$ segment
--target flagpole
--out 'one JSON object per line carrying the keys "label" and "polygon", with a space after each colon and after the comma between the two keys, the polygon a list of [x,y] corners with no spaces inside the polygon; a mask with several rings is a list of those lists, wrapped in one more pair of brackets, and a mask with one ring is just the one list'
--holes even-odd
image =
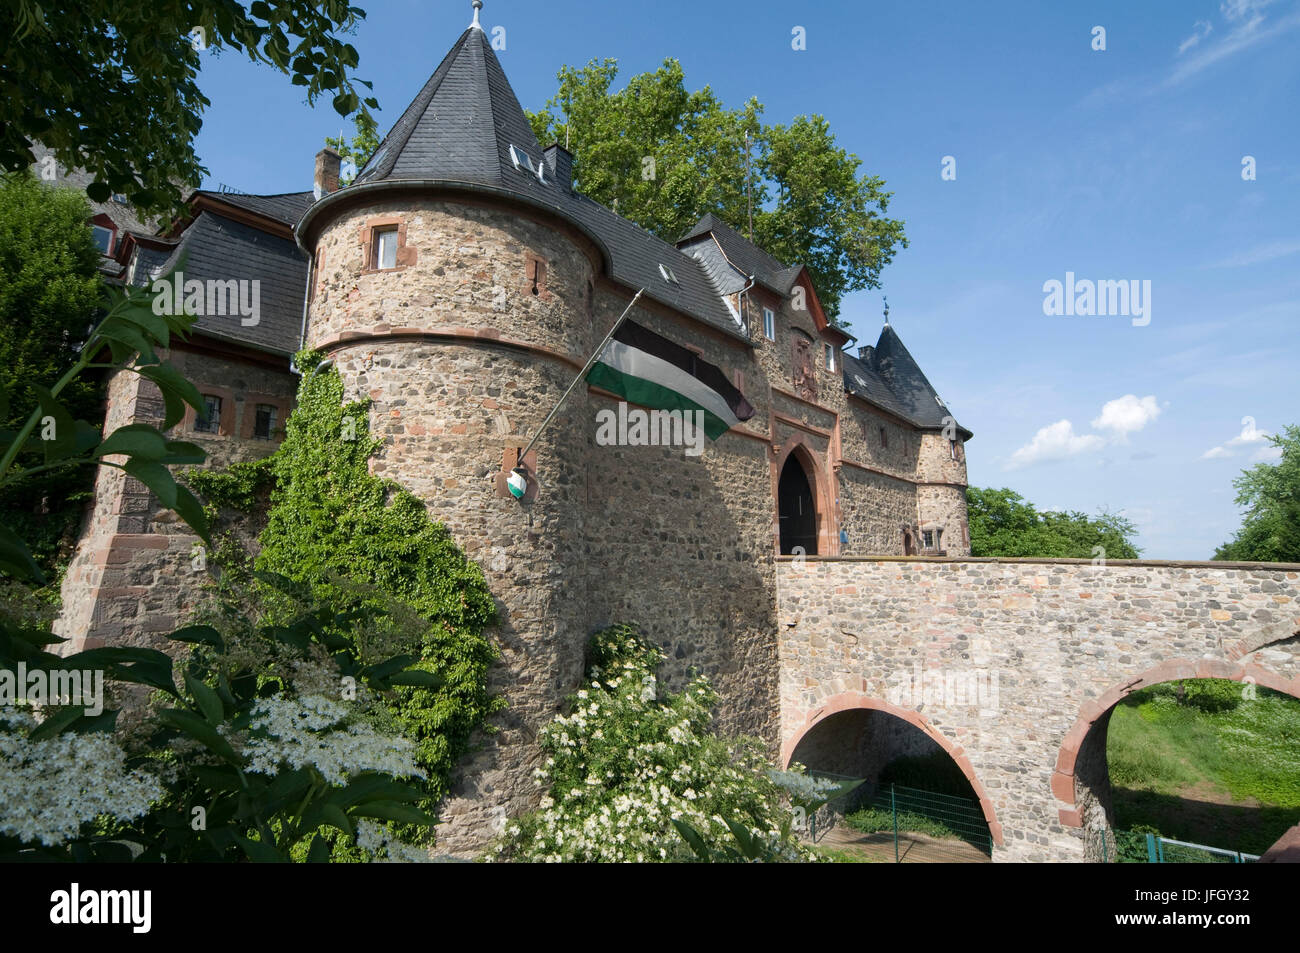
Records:
{"label": "flagpole", "polygon": [[579,373],[540,425],[533,437],[519,455],[518,465],[523,467],[525,458],[572,392],[583,379],[599,357],[614,334],[621,325],[644,291],[642,287],[636,294]]}

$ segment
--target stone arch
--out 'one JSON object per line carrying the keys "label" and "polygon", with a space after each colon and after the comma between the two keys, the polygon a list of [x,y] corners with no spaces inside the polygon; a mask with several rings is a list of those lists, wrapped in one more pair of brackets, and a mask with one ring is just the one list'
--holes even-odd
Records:
{"label": "stone arch", "polygon": [[1280,624],[1253,633],[1241,639],[1226,651],[1228,658],[1235,660],[1258,650],[1280,642],[1286,642],[1300,637],[1300,632],[1292,632],[1292,626],[1285,624]]}
{"label": "stone arch", "polygon": [[1051,790],[1057,802],[1060,822],[1064,827],[1082,829],[1090,818],[1101,821],[1108,830],[1111,825],[1108,770],[1105,755],[1106,730],[1111,712],[1121,700],[1133,692],[1162,683],[1187,679],[1210,678],[1249,682],[1300,698],[1300,679],[1290,680],[1254,664],[1214,658],[1168,660],[1111,688],[1097,700],[1086,703],[1062,742],[1051,781]]}
{"label": "stone arch", "polygon": [[990,831],[994,844],[1000,848],[1004,845],[1003,832],[994,807],[963,748],[936,728],[919,712],[897,706],[859,692],[843,692],[824,699],[807,714],[803,722],[782,745],[781,766],[788,767],[799,744],[812,730],[832,716],[849,711],[879,711],[897,718],[917,728],[942,748],[959,767],[976,795]]}
{"label": "stone arch", "polygon": [[838,535],[834,526],[835,498],[825,467],[819,463],[817,452],[809,443],[805,435],[798,433],[790,436],[781,448],[772,471],[773,535],[774,550],[780,554],[780,518],[779,485],[781,473],[792,455],[801,466],[812,490],[817,523],[817,555],[838,555]]}

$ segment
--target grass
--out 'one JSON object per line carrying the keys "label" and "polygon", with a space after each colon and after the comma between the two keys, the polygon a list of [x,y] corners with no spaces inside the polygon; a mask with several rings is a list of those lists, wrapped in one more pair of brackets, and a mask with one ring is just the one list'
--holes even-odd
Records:
{"label": "grass", "polygon": [[[1126,829],[1149,824],[1165,836],[1259,854],[1300,819],[1300,701],[1273,691],[1226,680],[1205,679],[1159,685],[1130,695],[1111,714],[1107,750],[1117,827]],[[1256,697],[1242,697],[1247,690]]]}
{"label": "grass", "polygon": [[[898,828],[899,832],[919,833],[943,839],[958,839],[965,840],[969,837],[950,828],[941,822],[916,813],[901,811],[898,814]],[[845,816],[845,823],[850,827],[863,833],[894,832],[894,823],[891,811],[874,808],[866,808]]]}
{"label": "grass", "polygon": [[875,863],[880,861],[861,852],[812,845],[810,849],[824,862],[835,863]]}

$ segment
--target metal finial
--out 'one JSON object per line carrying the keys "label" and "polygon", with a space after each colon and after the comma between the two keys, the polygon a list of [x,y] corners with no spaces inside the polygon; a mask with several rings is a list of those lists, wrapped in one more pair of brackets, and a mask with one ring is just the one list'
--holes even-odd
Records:
{"label": "metal finial", "polygon": [[887,298],[887,296],[884,296],[884,311],[885,325],[889,327],[889,308]]}
{"label": "metal finial", "polygon": [[476,28],[482,30],[479,18],[479,12],[483,5],[482,0],[472,0],[472,6],[474,11],[473,16],[473,20],[471,24],[471,28]]}

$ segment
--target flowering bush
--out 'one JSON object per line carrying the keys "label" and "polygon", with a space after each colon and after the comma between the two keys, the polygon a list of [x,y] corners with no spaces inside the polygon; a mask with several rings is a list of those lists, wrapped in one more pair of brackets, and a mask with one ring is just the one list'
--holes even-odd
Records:
{"label": "flowering bush", "polygon": [[[759,741],[721,738],[708,731],[716,696],[704,678],[695,678],[683,692],[660,697],[654,673],[661,654],[641,641],[633,627],[618,626],[597,634],[592,642],[588,684],[570,699],[569,714],[555,718],[539,735],[546,760],[536,779],[549,790],[538,810],[512,821],[494,852],[497,858],[527,861],[679,861],[695,859],[699,851],[687,840],[696,832],[704,844],[718,848],[744,837],[764,859],[797,861],[813,859],[793,835],[790,812],[782,805],[782,790],[766,772],[770,767]],[[691,833],[684,835],[676,823],[685,823]]]}

